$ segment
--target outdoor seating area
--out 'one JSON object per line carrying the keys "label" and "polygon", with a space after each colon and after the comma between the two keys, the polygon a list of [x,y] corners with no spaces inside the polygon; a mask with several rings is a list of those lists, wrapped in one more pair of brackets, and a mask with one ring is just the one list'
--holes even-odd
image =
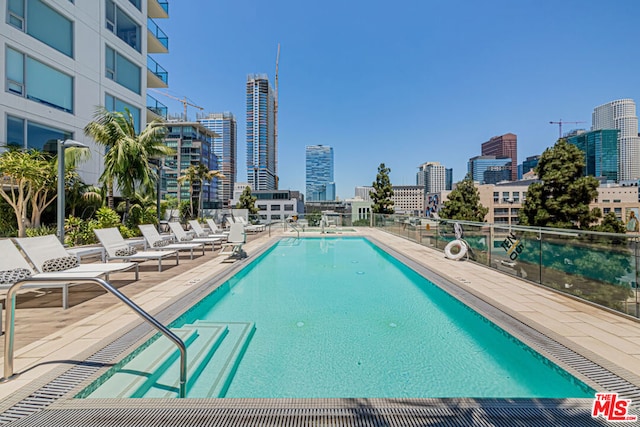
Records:
{"label": "outdoor seating area", "polygon": [[[205,257],[205,245],[211,245],[211,256],[216,257],[220,254],[227,255],[229,259],[242,253],[242,246],[247,240],[242,224],[237,224],[233,236],[234,240],[227,242],[228,232],[222,232],[211,235],[199,229],[197,236],[208,236],[190,238],[180,223],[170,222],[171,234],[160,234],[152,224],[140,225],[144,240],[136,239],[125,239],[116,227],[93,230],[100,244],[66,248],[55,235],[51,235],[8,239],[0,239],[0,250],[4,255],[0,260],[0,291],[5,291],[18,282],[25,282],[21,289],[35,289],[44,290],[34,295],[41,296],[60,292],[61,305],[65,310],[71,306],[70,287],[82,285],[97,278],[102,278],[109,282],[111,275],[119,273],[118,280],[132,283],[140,280],[140,264],[149,261],[157,264],[157,273],[161,273],[167,268],[166,261],[175,259],[175,267],[180,265],[180,251],[189,253],[189,261],[194,260],[194,252],[202,251],[200,257]],[[134,272],[134,277],[124,276],[130,271]],[[34,281],[28,282],[31,277]]]}

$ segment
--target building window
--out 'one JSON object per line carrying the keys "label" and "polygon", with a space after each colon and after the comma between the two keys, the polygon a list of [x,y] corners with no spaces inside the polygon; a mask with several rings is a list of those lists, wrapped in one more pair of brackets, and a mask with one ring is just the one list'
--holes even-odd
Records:
{"label": "building window", "polygon": [[141,1],[139,0],[129,0],[129,2],[135,6],[138,10],[141,10]]}
{"label": "building window", "polygon": [[64,54],[73,58],[73,22],[62,15],[40,0],[7,0],[7,23]]}
{"label": "building window", "polygon": [[275,205],[271,205],[271,211],[279,211],[281,210],[281,206],[279,204],[277,205],[273,204]]}
{"label": "building window", "polygon": [[7,47],[6,52],[6,91],[49,106],[68,112],[73,114],[73,78],[38,61],[22,53]]}
{"label": "building window", "polygon": [[141,52],[141,26],[137,24],[134,20],[121,9],[111,0],[106,0],[106,28],[115,34],[122,40],[137,51]]}
{"label": "building window", "polygon": [[267,209],[267,205],[260,204],[256,206],[258,207],[257,208],[262,211],[266,211]]}
{"label": "building window", "polygon": [[615,199],[614,198],[613,203],[619,203],[622,201],[619,199]]}
{"label": "building window", "polygon": [[284,210],[287,211],[292,211],[294,210],[294,206],[292,205],[284,205]]}
{"label": "building window", "polygon": [[117,98],[108,94],[105,94],[105,108],[109,111],[113,111],[124,112],[127,110],[131,113],[134,123],[134,128],[137,134],[140,130],[140,109]]}
{"label": "building window", "polygon": [[513,192],[513,199],[514,203],[519,203],[520,199],[520,193],[518,192]]}
{"label": "building window", "polygon": [[107,46],[106,49],[106,77],[116,82],[138,94],[140,94],[141,86],[141,69],[136,65],[117,52],[113,49]]}
{"label": "building window", "polygon": [[275,215],[271,215],[271,220],[279,220],[281,219],[281,215],[279,214],[273,214]]}
{"label": "building window", "polygon": [[611,212],[611,208],[607,207],[603,208],[603,213],[606,214],[610,213]]}
{"label": "building window", "polygon": [[52,153],[57,153],[57,140],[71,139],[74,135],[70,132],[40,124],[13,116],[7,116],[7,145],[22,148],[35,149]]}

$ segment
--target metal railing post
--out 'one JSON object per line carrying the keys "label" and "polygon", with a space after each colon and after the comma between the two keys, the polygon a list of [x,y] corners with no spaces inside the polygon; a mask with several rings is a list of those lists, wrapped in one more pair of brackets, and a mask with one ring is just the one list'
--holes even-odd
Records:
{"label": "metal railing post", "polygon": [[[55,279],[56,282],[62,281],[77,282],[93,282],[99,285],[104,289],[114,295],[133,310],[137,314],[168,338],[179,348],[180,354],[180,382],[179,397],[184,398],[186,393],[187,359],[185,344],[181,339],[115,288],[103,279],[96,278],[60,277]],[[7,292],[6,299],[6,313],[5,320],[6,328],[4,354],[4,376],[1,382],[7,382],[15,378],[13,369],[14,343],[15,298],[18,291],[22,286],[28,283],[41,282],[51,282],[53,279],[35,278],[30,278],[17,282],[11,286]]]}

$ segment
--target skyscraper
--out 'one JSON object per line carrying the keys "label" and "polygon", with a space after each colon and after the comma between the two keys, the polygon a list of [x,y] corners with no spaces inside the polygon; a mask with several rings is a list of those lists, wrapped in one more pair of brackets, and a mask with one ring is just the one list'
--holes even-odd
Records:
{"label": "skyscraper", "polygon": [[425,193],[436,193],[445,190],[446,186],[446,168],[438,162],[427,162],[418,167],[419,170],[417,174],[416,184],[425,188]]}
{"label": "skyscraper", "polygon": [[331,201],[335,200],[334,163],[333,147],[320,145],[306,146],[306,199],[308,202],[319,201]]}
{"label": "skyscraper", "polygon": [[593,131],[579,134],[575,136],[568,137],[568,142],[575,145],[584,153],[585,163],[584,176],[604,177],[609,181],[617,181],[618,173],[618,146],[617,142],[618,138],[619,130],[613,129],[600,129],[602,130]]}
{"label": "skyscraper", "polygon": [[84,126],[92,120],[96,105],[104,106],[108,111],[130,111],[138,131],[152,118],[166,114],[166,107],[147,95],[147,88],[167,88],[168,72],[151,56],[168,52],[168,38],[157,23],[159,18],[169,18],[167,1],[149,0],[144,2],[125,0],[68,1],[36,0],[31,1],[4,1],[1,6],[0,37],[2,44],[4,87],[0,94],[0,151],[5,144],[25,148],[54,149],[58,140],[73,139],[88,145],[94,154],[88,161],[79,165],[79,172],[86,184],[96,184],[104,168],[102,156],[106,150],[84,134]]}
{"label": "skyscraper", "polygon": [[468,163],[468,171],[474,181],[481,183],[479,184],[496,183],[505,180],[511,176],[511,171],[508,165],[513,164],[509,158],[498,158],[495,156],[477,156],[470,159]]}
{"label": "skyscraper", "polygon": [[619,131],[617,142],[618,148],[618,180],[635,180],[640,178],[640,137],[638,137],[638,121],[635,102],[631,99],[620,99],[599,106],[595,108],[592,114],[592,131],[607,129],[618,129]]}
{"label": "skyscraper", "polygon": [[275,134],[275,98],[273,90],[266,75],[249,75],[247,79],[246,91],[247,109],[247,124],[246,128],[247,144],[247,180],[253,191],[266,190],[274,190],[278,188],[277,165],[277,146]]}
{"label": "skyscraper", "polygon": [[236,120],[234,115],[228,111],[223,113],[211,113],[207,116],[203,117],[198,120],[202,125],[208,129],[214,131],[218,136],[213,137],[213,153],[217,156],[219,170],[224,174],[225,178],[219,180],[218,193],[219,198],[223,203],[226,208],[233,197],[233,192],[237,171],[237,139]]}
{"label": "skyscraper", "polygon": [[492,137],[489,141],[482,143],[481,150],[481,156],[495,156],[498,158],[511,158],[511,165],[507,165],[510,171],[510,176],[512,181],[516,181],[518,176],[517,171],[517,136],[511,132],[506,134]]}

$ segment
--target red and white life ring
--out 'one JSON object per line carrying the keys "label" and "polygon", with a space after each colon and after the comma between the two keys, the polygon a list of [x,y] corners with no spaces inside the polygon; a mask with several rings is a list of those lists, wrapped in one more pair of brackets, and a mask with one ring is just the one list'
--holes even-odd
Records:
{"label": "red and white life ring", "polygon": [[[467,254],[468,248],[467,244],[462,240],[457,239],[450,242],[445,246],[444,250],[445,256],[449,259],[455,260],[459,260]],[[457,247],[457,251],[454,254],[453,249]]]}

